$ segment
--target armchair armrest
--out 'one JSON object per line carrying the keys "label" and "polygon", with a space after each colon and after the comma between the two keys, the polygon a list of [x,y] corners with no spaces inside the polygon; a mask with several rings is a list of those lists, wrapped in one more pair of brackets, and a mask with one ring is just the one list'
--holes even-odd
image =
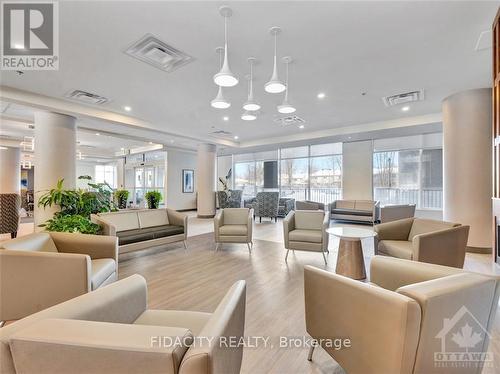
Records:
{"label": "armchair armrest", "polygon": [[324,217],[322,227],[322,248],[325,253],[328,249],[329,239],[329,235],[326,230],[329,228],[330,220],[330,213],[327,211],[324,212]]}
{"label": "armchair armrest", "polygon": [[289,249],[289,232],[295,229],[295,211],[290,211],[284,219],[283,221],[284,239],[284,244],[285,248]]}
{"label": "armchair armrest", "polygon": [[0,320],[10,320],[19,319],[54,305],[91,291],[91,264],[90,257],[86,255],[61,253],[8,250],[0,250]]}
{"label": "armchair armrest", "polygon": [[403,286],[439,278],[464,272],[459,269],[443,266],[402,259],[383,256],[374,256],[371,261],[370,266],[370,281],[383,288],[394,291]]}
{"label": "armchair armrest", "polygon": [[[343,368],[346,372],[361,373],[408,373],[412,372],[418,342],[420,325],[420,308],[417,302],[408,297],[390,291],[329,272],[309,266],[305,266],[304,276],[306,330],[315,339],[349,338],[352,346],[337,350],[330,346],[322,346]],[[371,317],[367,318],[367,308]]]}
{"label": "armchair armrest", "polygon": [[109,222],[103,219],[99,216],[96,214],[91,214],[91,222],[95,223],[101,226],[102,232],[103,235],[110,236],[116,236],[116,226]]}
{"label": "armchair armrest", "polygon": [[118,239],[114,236],[94,235],[60,232],[50,232],[50,235],[60,253],[69,253],[84,254],[90,256],[91,259],[96,259],[109,258],[114,259],[118,264]]}
{"label": "armchair armrest", "polygon": [[378,235],[378,240],[408,240],[409,235],[414,219],[415,218],[409,218],[380,224],[374,226],[374,230]]}
{"label": "armchair armrest", "polygon": [[188,216],[184,214],[178,212],[172,209],[166,209],[168,215],[169,223],[173,225],[180,226],[184,227],[184,234],[187,239],[188,223]]}
{"label": "armchair armrest", "polygon": [[219,239],[219,230],[220,228],[223,224],[223,213],[224,213],[223,209],[219,209],[216,214],[214,218],[214,226],[215,242],[217,243]]}
{"label": "armchair armrest", "polygon": [[248,212],[247,225],[247,238],[248,242],[252,242],[253,236],[253,219],[254,211],[252,207]]}
{"label": "armchair armrest", "polygon": [[28,373],[42,372],[49,373],[62,373],[66,372],[93,373],[105,372],[116,373],[124,372],[131,373],[176,373],[183,357],[193,340],[191,332],[183,328],[111,323],[63,319],[44,319],[33,324],[13,335],[10,340],[10,347],[17,371]]}
{"label": "armchair armrest", "polygon": [[413,239],[414,260],[424,262],[460,268],[463,268],[467,243],[468,240],[469,226],[459,226],[448,229],[417,235]]}

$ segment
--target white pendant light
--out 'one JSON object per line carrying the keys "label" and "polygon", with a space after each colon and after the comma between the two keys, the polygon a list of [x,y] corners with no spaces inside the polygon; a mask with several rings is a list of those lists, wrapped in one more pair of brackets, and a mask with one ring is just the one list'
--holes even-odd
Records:
{"label": "white pendant light", "polygon": [[[231,104],[223,95],[223,91],[221,86],[219,86],[218,91],[216,98],[211,101],[211,105],[213,108],[220,109],[225,109],[230,108]],[[220,57],[220,66],[222,63],[222,53],[224,49],[224,48],[220,47],[216,47],[216,52],[219,53]]]}
{"label": "white pendant light", "polygon": [[249,93],[248,91],[248,96],[247,101],[243,104],[243,109],[247,111],[256,111],[260,109],[261,107],[259,103],[254,99],[253,92],[253,63],[256,59],[253,57],[249,57],[248,59],[250,66],[250,73],[248,87]]}
{"label": "white pendant light", "polygon": [[242,114],[241,119],[247,121],[252,121],[256,119],[257,117],[254,113],[246,111]]}
{"label": "white pendant light", "polygon": [[214,75],[213,79],[216,84],[223,87],[232,87],[238,84],[238,78],[231,72],[228,61],[227,33],[227,18],[232,15],[232,10],[227,6],[222,6],[219,10],[220,14],[224,17],[224,35],[225,39],[224,50],[224,61],[222,67],[218,73]]}
{"label": "white pendant light", "polygon": [[290,104],[288,100],[289,84],[289,64],[292,60],[292,58],[290,57],[285,57],[284,56],[283,61],[286,65],[286,88],[284,100],[282,104],[277,107],[278,112],[284,114],[288,114],[292,113],[296,111],[296,108]]}
{"label": "white pendant light", "polygon": [[269,93],[279,93],[283,92],[287,87],[279,80],[277,70],[277,36],[282,30],[278,27],[271,27],[270,32],[274,37],[274,59],[273,72],[270,81],[265,84],[265,91]]}

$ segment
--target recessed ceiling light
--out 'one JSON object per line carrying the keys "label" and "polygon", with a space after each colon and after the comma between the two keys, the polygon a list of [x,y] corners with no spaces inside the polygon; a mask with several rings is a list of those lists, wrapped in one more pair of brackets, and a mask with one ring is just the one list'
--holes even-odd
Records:
{"label": "recessed ceiling light", "polygon": [[410,107],[409,106],[405,106],[400,109],[403,111],[409,111],[410,109]]}
{"label": "recessed ceiling light", "polygon": [[299,129],[303,129],[306,127],[304,125],[300,125],[299,128]]}
{"label": "recessed ceiling light", "polygon": [[126,149],[122,147],[121,146],[120,150],[123,151]]}
{"label": "recessed ceiling light", "polygon": [[234,139],[237,140],[240,138],[236,135],[235,137],[234,135]]}
{"label": "recessed ceiling light", "polygon": [[318,92],[317,97],[319,99],[324,99],[326,97],[325,93],[321,93],[323,92],[319,93]]}
{"label": "recessed ceiling light", "polygon": [[224,121],[228,121],[229,119],[229,117],[228,116],[224,116],[223,119]]}
{"label": "recessed ceiling light", "polygon": [[96,136],[100,136],[100,133],[95,133]]}
{"label": "recessed ceiling light", "polygon": [[128,112],[131,111],[132,108],[129,106],[124,106],[124,110]]}

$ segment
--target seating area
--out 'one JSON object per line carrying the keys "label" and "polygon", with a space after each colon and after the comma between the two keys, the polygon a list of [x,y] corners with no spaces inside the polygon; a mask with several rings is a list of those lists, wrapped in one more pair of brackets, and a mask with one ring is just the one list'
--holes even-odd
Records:
{"label": "seating area", "polygon": [[500,374],[500,2],[491,1],[226,1],[45,1],[0,1],[0,323],[0,374]]}

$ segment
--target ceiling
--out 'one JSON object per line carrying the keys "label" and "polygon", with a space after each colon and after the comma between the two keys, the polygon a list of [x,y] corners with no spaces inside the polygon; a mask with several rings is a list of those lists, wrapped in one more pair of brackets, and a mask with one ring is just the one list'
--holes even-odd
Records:
{"label": "ceiling", "polygon": [[[284,140],[289,136],[299,134],[305,139],[321,131],[441,112],[441,100],[454,92],[491,85],[491,49],[476,51],[475,46],[481,32],[489,29],[500,2],[461,1],[361,2],[268,1],[264,2],[211,2],[134,1],[76,2],[60,2],[60,67],[58,71],[27,71],[22,76],[12,72],[2,72],[0,79],[2,85],[62,99],[70,91],[80,89],[104,96],[112,100],[98,108],[139,118],[161,132],[191,137],[184,146],[193,149],[197,141],[213,141],[209,134],[215,129],[222,129],[239,136],[242,147],[247,143],[254,146],[272,138]],[[270,78],[272,67],[272,38],[268,31],[271,26],[279,26],[284,30],[278,39],[278,56],[292,56],[294,60],[290,67],[290,100],[298,109],[296,114],[305,120],[305,128],[291,127],[283,128],[274,122],[282,96],[265,93],[262,86]],[[194,57],[194,61],[169,74],[124,54],[123,50],[146,34],[151,33],[172,46]],[[240,79],[238,86],[224,90],[233,105],[227,110],[216,110],[209,106],[218,91],[211,77],[218,71],[219,58],[214,49],[223,44],[223,19],[218,12],[219,5],[231,5],[233,14],[228,23],[229,47],[231,69]],[[258,59],[254,67],[254,94],[263,107],[257,121],[245,122],[240,119],[247,90],[244,76],[248,73],[247,59],[250,55]],[[410,111],[402,113],[401,107],[385,108],[381,97],[419,89],[425,89],[425,100],[411,105]],[[87,127],[106,129],[106,121],[86,121]],[[327,95],[322,101],[317,98],[319,91]],[[280,65],[280,75],[284,80],[284,65]],[[125,112],[123,106],[131,106],[132,112]]]}

